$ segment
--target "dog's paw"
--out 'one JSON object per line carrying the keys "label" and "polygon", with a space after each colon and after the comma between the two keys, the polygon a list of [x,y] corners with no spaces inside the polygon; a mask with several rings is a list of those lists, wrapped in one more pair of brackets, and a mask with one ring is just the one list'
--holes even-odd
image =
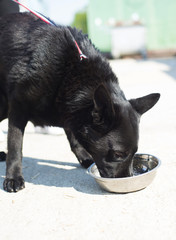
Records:
{"label": "dog's paw", "polygon": [[80,145],[76,148],[72,149],[72,150],[75,154],[78,160],[82,167],[87,168],[93,163],[94,163],[92,156]]}
{"label": "dog's paw", "polygon": [[83,166],[85,168],[91,167],[89,166],[95,162],[91,159],[83,159],[85,160],[81,159],[78,159],[79,163],[80,161],[81,166]]}
{"label": "dog's paw", "polygon": [[7,154],[6,153],[2,151],[1,153],[0,151],[0,161],[6,161],[6,156]]}
{"label": "dog's paw", "polygon": [[22,189],[25,188],[25,183],[23,177],[20,176],[20,177],[14,179],[8,178],[5,179],[3,185],[4,190],[8,192],[17,192]]}
{"label": "dog's paw", "polygon": [[94,164],[94,162],[91,155],[84,149],[82,149],[81,154],[80,153],[78,157],[77,155],[78,160],[80,163],[84,168],[88,168],[93,162]]}

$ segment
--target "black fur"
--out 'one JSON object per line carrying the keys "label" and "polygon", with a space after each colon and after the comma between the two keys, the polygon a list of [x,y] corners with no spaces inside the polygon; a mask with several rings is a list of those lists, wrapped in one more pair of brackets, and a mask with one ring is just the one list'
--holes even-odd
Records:
{"label": "black fur", "polygon": [[[22,141],[25,127],[28,121],[30,121],[37,125],[59,126],[64,128],[72,149],[79,161],[84,167],[88,167],[94,160],[97,165],[102,177],[122,177],[132,175],[132,157],[137,150],[138,138],[138,127],[140,115],[152,107],[159,100],[159,94],[152,94],[143,98],[127,101],[124,94],[119,86],[117,78],[112,71],[107,61],[92,44],[88,37],[77,30],[70,27],[56,26],[49,25],[29,13],[21,13],[19,14],[13,14],[0,19],[0,120],[7,118],[9,119],[8,141],[8,148],[6,178],[4,182],[4,189],[12,193],[24,188],[24,180],[22,174]],[[81,61],[77,48],[75,44],[75,39],[82,51],[88,58]]]}

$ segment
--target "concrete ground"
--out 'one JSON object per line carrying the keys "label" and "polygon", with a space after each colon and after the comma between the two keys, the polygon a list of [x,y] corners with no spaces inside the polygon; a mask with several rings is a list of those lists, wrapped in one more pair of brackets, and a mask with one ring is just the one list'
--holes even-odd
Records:
{"label": "concrete ground", "polygon": [[[58,239],[69,240],[86,240],[91,239],[100,240],[146,240],[150,239],[169,240],[175,239],[176,233],[176,119],[176,58],[170,59],[150,59],[146,61],[129,59],[112,61],[112,66],[119,78],[121,87],[129,98],[139,97],[154,92],[161,92],[161,98],[157,105],[143,116],[141,120],[140,131],[140,139],[138,152],[153,154],[161,159],[162,164],[158,171],[157,175],[152,184],[145,189],[140,191],[128,194],[115,194],[106,192],[100,189],[94,180],[87,174],[85,169],[81,168],[71,151],[65,135],[62,132],[54,135],[34,133],[34,129],[29,124],[24,138],[23,163],[23,170],[26,183],[26,188],[18,193],[6,193],[2,188],[5,172],[5,163],[0,162],[0,240],[29,240],[33,239],[52,240]],[[1,126],[6,132],[6,121]],[[1,149],[5,147],[5,142],[0,142]]]}

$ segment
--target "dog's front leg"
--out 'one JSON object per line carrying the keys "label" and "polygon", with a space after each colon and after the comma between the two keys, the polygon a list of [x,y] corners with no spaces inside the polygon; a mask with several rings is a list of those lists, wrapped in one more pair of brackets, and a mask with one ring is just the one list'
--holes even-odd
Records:
{"label": "dog's front leg", "polygon": [[70,144],[71,149],[76,156],[81,165],[85,168],[88,168],[93,162],[92,156],[88,153],[78,141],[75,137],[73,133],[70,129],[64,129]]}
{"label": "dog's front leg", "polygon": [[8,152],[6,162],[6,178],[4,181],[4,190],[8,191],[9,192],[16,192],[24,188],[25,187],[24,180],[22,174],[22,143],[23,139],[24,129],[27,123],[27,121],[24,117],[24,115],[18,111],[11,111],[9,114],[9,118],[8,139]]}

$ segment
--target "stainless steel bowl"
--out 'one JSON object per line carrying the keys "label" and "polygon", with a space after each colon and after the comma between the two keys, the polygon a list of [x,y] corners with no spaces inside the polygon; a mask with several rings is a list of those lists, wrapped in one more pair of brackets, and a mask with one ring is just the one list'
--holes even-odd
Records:
{"label": "stainless steel bowl", "polygon": [[135,154],[134,158],[133,159],[133,176],[129,177],[119,178],[105,178],[101,177],[98,170],[96,165],[94,164],[93,164],[89,167],[88,172],[96,181],[100,186],[103,189],[110,192],[121,193],[125,193],[137,191],[146,188],[153,180],[156,174],[156,172],[161,163],[159,159],[156,157],[152,155],[146,154]]}

